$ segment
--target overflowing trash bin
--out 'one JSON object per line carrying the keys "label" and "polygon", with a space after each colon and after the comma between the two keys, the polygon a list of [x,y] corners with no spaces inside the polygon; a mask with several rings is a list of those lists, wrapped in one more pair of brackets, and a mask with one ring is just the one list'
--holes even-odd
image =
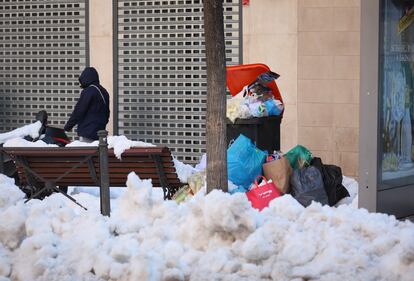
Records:
{"label": "overflowing trash bin", "polygon": [[[283,101],[275,80],[280,76],[273,72],[264,64],[245,64],[247,65],[227,66],[227,86],[230,92],[233,97],[228,100],[227,111],[227,145],[241,134],[245,135],[255,142],[258,148],[265,150],[269,153],[280,150],[280,126],[283,115]],[[251,97],[247,95],[255,95]]]}

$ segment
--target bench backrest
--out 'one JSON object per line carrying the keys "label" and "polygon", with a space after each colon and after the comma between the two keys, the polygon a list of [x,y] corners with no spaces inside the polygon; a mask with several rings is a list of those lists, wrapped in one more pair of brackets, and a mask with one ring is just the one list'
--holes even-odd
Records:
{"label": "bench backrest", "polygon": [[[21,185],[31,185],[33,182],[33,173],[28,173],[26,168],[29,168],[35,173],[44,178],[44,180],[34,179],[40,182],[50,181],[57,186],[99,186],[100,169],[99,160],[99,153],[97,147],[65,147],[61,148],[49,147],[8,147],[2,149],[15,160]],[[110,186],[126,186],[127,175],[133,171],[142,179],[152,179],[153,187],[161,187],[164,185],[171,187],[178,187],[180,184],[174,165],[170,150],[166,147],[134,147],[123,152],[122,159],[117,159],[112,148],[108,150],[108,156],[109,180]],[[160,159],[157,166],[157,158]],[[163,175],[165,175],[163,184]]]}

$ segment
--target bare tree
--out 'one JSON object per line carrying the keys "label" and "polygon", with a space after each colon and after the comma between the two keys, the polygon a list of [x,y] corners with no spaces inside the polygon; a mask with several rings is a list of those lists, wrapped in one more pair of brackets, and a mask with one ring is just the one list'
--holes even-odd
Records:
{"label": "bare tree", "polygon": [[207,158],[207,192],[217,189],[221,189],[227,192],[227,180],[226,125],[225,119],[226,113],[226,77],[224,27],[223,12],[223,0],[204,0],[204,27],[207,70],[207,103],[206,126]]}

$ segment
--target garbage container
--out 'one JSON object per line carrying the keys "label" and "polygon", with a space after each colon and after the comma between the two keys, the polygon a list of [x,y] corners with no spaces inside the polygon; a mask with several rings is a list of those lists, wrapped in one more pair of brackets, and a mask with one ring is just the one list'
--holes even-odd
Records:
{"label": "garbage container", "polygon": [[[236,119],[234,123],[227,119],[227,144],[229,144],[231,140],[235,139],[241,134],[243,134],[251,139],[255,142],[257,147],[263,150],[267,150],[269,154],[276,150],[280,150],[280,125],[283,115],[283,111],[280,116],[270,116],[246,119]],[[235,95],[241,91],[243,87],[253,82],[262,73],[270,70],[269,67],[263,64],[248,64],[244,65],[230,66],[226,67],[227,73],[227,86],[231,95]],[[275,98],[283,102],[280,92],[275,81],[274,80],[266,85],[271,88]]]}
{"label": "garbage container", "polygon": [[241,133],[255,142],[257,147],[262,150],[266,150],[268,153],[272,153],[274,151],[280,150],[280,130],[281,116],[269,116],[265,117],[246,119],[238,119],[233,123],[227,119],[227,146],[233,140],[237,138]]}

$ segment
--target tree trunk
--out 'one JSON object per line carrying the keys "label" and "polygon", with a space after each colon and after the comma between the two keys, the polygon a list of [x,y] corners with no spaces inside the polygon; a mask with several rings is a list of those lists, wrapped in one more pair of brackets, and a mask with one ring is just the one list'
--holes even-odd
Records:
{"label": "tree trunk", "polygon": [[204,27],[207,69],[207,102],[206,125],[207,159],[207,193],[217,188],[227,192],[227,156],[226,133],[226,124],[225,120],[226,112],[226,82],[225,51],[223,9],[223,0],[204,0]]}

